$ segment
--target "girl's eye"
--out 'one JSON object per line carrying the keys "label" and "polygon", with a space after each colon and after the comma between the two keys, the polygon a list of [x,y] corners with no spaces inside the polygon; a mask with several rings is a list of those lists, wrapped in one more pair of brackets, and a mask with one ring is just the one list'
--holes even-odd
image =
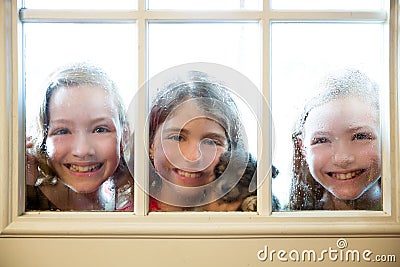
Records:
{"label": "girl's eye", "polygon": [[312,143],[313,144],[319,144],[328,143],[329,141],[330,140],[326,137],[316,137],[318,138],[313,138]]}
{"label": "girl's eye", "polygon": [[169,137],[169,139],[175,141],[179,142],[183,140],[183,137],[180,135],[173,135]]}
{"label": "girl's eye", "polygon": [[370,133],[357,133],[353,135],[353,140],[371,140],[373,139],[373,135]]}
{"label": "girl's eye", "polygon": [[214,145],[219,146],[223,146],[223,144],[218,140],[211,139],[209,138],[205,138],[207,139],[203,139],[202,143],[209,145],[216,146]]}
{"label": "girl's eye", "polygon": [[58,129],[54,131],[53,130],[52,135],[64,135],[69,133],[71,132],[67,129]]}
{"label": "girl's eye", "polygon": [[101,133],[110,132],[110,130],[108,128],[104,127],[97,127],[96,129],[95,127],[94,133]]}

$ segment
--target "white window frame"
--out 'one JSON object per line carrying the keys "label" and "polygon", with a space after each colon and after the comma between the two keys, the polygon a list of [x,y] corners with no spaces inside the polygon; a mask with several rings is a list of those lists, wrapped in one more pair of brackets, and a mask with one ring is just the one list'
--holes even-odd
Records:
{"label": "white window frame", "polygon": [[[145,236],[241,237],[273,235],[278,236],[298,236],[346,234],[351,235],[398,236],[400,232],[400,211],[399,104],[399,80],[398,33],[399,1],[390,0],[391,12],[351,11],[316,12],[312,11],[236,11],[230,12],[218,11],[214,12],[198,11],[146,11],[144,0],[138,1],[138,9],[134,11],[79,11],[19,10],[22,1],[2,0],[0,4],[0,34],[4,37],[0,47],[0,65],[4,66],[0,71],[0,157],[0,236],[63,236],[67,235],[88,236]],[[383,131],[383,143],[384,211],[332,211],[284,212],[272,213],[270,209],[271,191],[269,182],[264,183],[258,195],[259,213],[235,212],[182,212],[178,213],[156,212],[148,213],[148,198],[139,186],[135,187],[135,212],[24,212],[24,202],[25,144],[25,119],[23,72],[21,22],[129,22],[136,21],[138,32],[138,47],[146,47],[146,22],[154,20],[194,21],[237,20],[259,20],[262,27],[262,91],[268,100],[270,93],[270,58],[269,35],[270,23],[274,21],[314,21],[319,22],[334,21],[383,22],[390,16],[389,32],[387,72],[389,76],[390,89],[384,97],[387,103],[383,110],[390,112],[386,124],[388,128]],[[147,180],[148,159],[145,146],[140,140],[146,139],[146,133],[139,131],[135,138],[135,164],[142,168],[135,168],[134,178]],[[138,50],[138,87],[147,80],[146,49]],[[145,117],[138,114],[146,114],[147,106],[146,93],[140,93],[138,97],[136,128],[143,128],[145,124]],[[268,122],[264,121],[261,127],[264,136],[271,136]],[[259,163],[260,173],[271,164],[268,158]],[[265,106],[262,112],[265,118],[268,113]],[[264,0],[264,6],[269,6],[269,0]]]}

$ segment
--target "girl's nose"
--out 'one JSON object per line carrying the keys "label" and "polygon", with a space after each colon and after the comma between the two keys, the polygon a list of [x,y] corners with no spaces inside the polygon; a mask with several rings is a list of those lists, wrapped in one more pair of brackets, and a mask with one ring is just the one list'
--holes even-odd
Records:
{"label": "girl's nose", "polygon": [[71,144],[72,148],[72,154],[77,157],[82,158],[89,156],[94,155],[94,151],[95,151],[89,136],[85,133],[78,133],[80,134],[76,134],[74,140]]}
{"label": "girl's nose", "polygon": [[181,146],[181,151],[186,161],[195,162],[200,160],[202,156],[202,153],[200,149],[200,144],[196,142],[192,142],[182,147]]}
{"label": "girl's nose", "polygon": [[351,147],[347,144],[341,143],[339,143],[335,145],[333,149],[334,151],[333,156],[333,160],[335,164],[341,167],[345,167],[352,163],[355,159],[354,154]]}

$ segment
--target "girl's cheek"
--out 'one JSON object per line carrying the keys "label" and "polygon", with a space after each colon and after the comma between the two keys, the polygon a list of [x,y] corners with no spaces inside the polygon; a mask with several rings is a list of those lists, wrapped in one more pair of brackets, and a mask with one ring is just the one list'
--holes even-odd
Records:
{"label": "girl's cheek", "polygon": [[164,159],[165,158],[172,160],[176,160],[184,156],[181,150],[177,144],[173,142],[164,142],[164,144],[163,145],[159,145],[157,150],[156,150],[158,155],[162,155]]}
{"label": "girl's cheek", "polygon": [[54,158],[54,156],[56,152],[56,147],[53,139],[49,138],[48,138],[46,142],[46,152],[49,158]]}
{"label": "girl's cheek", "polygon": [[217,152],[212,162],[211,166],[214,171],[215,166],[219,163],[219,161],[221,156],[225,151],[225,149],[221,149],[217,150]]}

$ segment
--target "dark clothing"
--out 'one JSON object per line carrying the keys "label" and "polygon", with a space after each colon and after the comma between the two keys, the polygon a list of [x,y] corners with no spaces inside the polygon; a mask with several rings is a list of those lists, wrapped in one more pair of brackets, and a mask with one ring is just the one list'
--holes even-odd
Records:
{"label": "dark clothing", "polygon": [[42,192],[38,186],[26,185],[26,204],[25,202],[26,211],[33,211],[40,210],[55,211],[59,210]]}

